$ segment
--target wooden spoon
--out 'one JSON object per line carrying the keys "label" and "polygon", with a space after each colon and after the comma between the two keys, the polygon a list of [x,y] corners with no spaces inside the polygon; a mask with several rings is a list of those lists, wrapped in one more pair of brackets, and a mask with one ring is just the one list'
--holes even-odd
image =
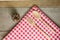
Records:
{"label": "wooden spoon", "polygon": [[35,23],[31,18],[27,18],[27,21],[36,28],[38,29],[36,30],[40,30],[38,31],[42,32],[43,35],[47,37],[45,38],[48,38],[50,40],[50,37],[46,34],[39,28],[35,25]]}
{"label": "wooden spoon", "polygon": [[46,23],[45,24],[45,20],[44,22],[43,19],[42,20],[38,12],[37,11],[33,11],[32,13],[34,17],[35,17],[41,21],[42,22],[43,22],[43,24],[49,28],[53,33],[57,33]]}

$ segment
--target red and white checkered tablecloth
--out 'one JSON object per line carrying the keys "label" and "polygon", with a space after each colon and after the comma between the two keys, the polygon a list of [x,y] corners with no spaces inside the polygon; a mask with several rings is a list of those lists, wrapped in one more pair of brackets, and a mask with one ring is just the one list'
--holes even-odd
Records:
{"label": "red and white checkered tablecloth", "polygon": [[[28,17],[34,20],[35,24],[37,25],[39,29],[42,29],[45,33],[49,35],[50,39],[51,40],[60,40],[60,28],[57,28],[59,27],[55,24],[53,24],[55,23],[51,21],[44,13],[44,12],[41,11],[37,6],[33,6],[24,16],[18,24],[8,33],[9,34],[2,39],[5,40],[50,40],[45,36],[44,35],[44,34],[38,30],[36,29],[38,28],[36,28],[29,23],[28,22],[26,19],[28,18],[26,17]],[[56,33],[54,33],[50,30],[48,30],[50,29],[46,27],[42,22],[35,18],[32,14],[33,11],[37,11],[41,16],[42,19],[50,26],[51,26],[52,29],[55,30]]]}

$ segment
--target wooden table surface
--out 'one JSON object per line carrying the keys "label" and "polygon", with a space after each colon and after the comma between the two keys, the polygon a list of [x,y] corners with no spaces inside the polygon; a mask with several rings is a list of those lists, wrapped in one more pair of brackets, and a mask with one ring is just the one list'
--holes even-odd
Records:
{"label": "wooden table surface", "polygon": [[[31,0],[26,1],[28,0],[25,0],[21,1],[9,1],[11,2],[7,1],[6,2],[4,1],[0,1],[0,40],[2,40],[3,36],[5,36],[14,26],[17,22],[15,22],[12,20],[10,15],[11,11],[10,9],[12,7],[19,7],[17,8],[16,9],[18,13],[19,13],[21,18],[22,18],[22,17],[28,10],[31,6],[35,4],[41,8],[39,9],[42,9],[46,14],[48,16],[59,26],[60,26],[60,17],[59,19],[60,15],[60,0],[36,0],[38,1],[34,0],[30,1]],[[11,7],[9,8],[6,7]]]}
{"label": "wooden table surface", "polygon": [[30,7],[35,4],[41,7],[60,7],[60,0],[19,0],[15,1],[14,0],[10,1],[0,1],[0,7]]}

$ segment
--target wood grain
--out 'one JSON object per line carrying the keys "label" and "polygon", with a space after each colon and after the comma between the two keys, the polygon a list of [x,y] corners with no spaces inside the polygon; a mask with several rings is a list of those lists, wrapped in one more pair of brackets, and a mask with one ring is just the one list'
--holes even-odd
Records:
{"label": "wood grain", "polygon": [[0,40],[2,40],[2,38],[9,32],[0,32]]}
{"label": "wood grain", "polygon": [[31,0],[27,1],[0,1],[0,7],[30,7],[34,5],[35,4],[41,7],[60,7],[60,0],[36,0],[38,1],[34,0]]}
{"label": "wood grain", "polygon": [[28,0],[0,0],[1,1],[30,1]]}

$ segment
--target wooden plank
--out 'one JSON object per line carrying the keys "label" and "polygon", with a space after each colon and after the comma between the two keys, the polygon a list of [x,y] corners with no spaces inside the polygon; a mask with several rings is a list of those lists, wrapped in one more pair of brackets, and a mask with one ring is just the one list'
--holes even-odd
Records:
{"label": "wooden plank", "polygon": [[8,8],[0,8],[0,31],[4,31],[9,30],[13,27],[15,23],[11,18],[10,13]]}
{"label": "wooden plank", "polygon": [[9,32],[0,32],[0,40],[2,40],[2,38]]}
{"label": "wooden plank", "polygon": [[1,1],[0,3],[0,7],[30,7],[34,5],[35,4],[41,7],[60,7],[60,0],[36,0],[38,1],[34,0],[36,1],[33,0],[31,1],[8,1],[4,2],[6,1]]}
{"label": "wooden plank", "polygon": [[[1,33],[3,31],[8,31],[12,29],[17,22],[13,21],[10,14],[12,10],[10,9],[12,8],[0,8],[0,29]],[[16,11],[17,9],[17,13],[19,13],[20,17],[22,17],[28,9],[29,8],[17,8]]]}
{"label": "wooden plank", "polygon": [[31,1],[29,0],[0,0],[1,1]]}

